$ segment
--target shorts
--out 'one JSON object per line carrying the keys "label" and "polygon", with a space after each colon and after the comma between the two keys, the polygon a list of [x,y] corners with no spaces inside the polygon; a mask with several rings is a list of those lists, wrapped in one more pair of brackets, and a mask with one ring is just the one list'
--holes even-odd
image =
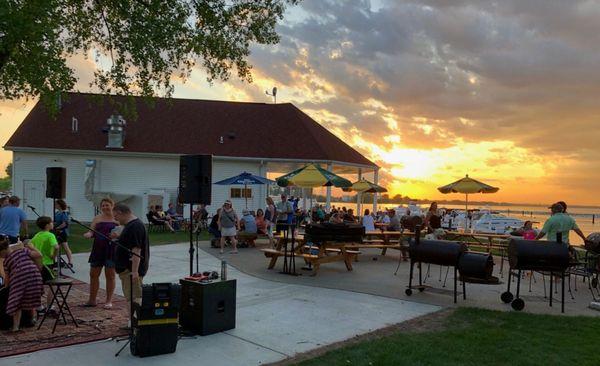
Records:
{"label": "shorts", "polygon": [[128,302],[130,301],[130,295],[132,290],[133,298],[135,302],[141,305],[142,293],[143,277],[139,277],[139,281],[134,281],[133,289],[131,288],[130,273],[129,269],[124,271],[118,274],[122,284],[122,288],[124,295]]}
{"label": "shorts", "polygon": [[68,234],[63,231],[58,231],[54,233],[56,234],[55,235],[59,244],[62,243],[67,242],[68,240]]}
{"label": "shorts", "polygon": [[42,279],[44,283],[51,280],[55,279],[54,272],[45,265],[44,264],[41,271]]}
{"label": "shorts", "polygon": [[236,236],[237,232],[235,225],[234,227],[227,228],[223,227],[221,229],[221,236],[224,237],[232,237]]}
{"label": "shorts", "polygon": [[90,262],[90,266],[93,268],[103,267],[108,268],[115,268],[115,263],[113,260],[107,259],[103,261],[96,261]]}

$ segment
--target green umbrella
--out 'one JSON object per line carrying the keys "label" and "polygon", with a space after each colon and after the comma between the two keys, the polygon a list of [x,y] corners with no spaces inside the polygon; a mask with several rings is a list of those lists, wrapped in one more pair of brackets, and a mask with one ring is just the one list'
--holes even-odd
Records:
{"label": "green umbrella", "polygon": [[350,181],[324,169],[317,165],[313,164],[309,164],[276,179],[277,184],[282,187],[297,186],[297,187],[308,188],[324,186],[333,186],[341,188],[350,187],[353,185]]}

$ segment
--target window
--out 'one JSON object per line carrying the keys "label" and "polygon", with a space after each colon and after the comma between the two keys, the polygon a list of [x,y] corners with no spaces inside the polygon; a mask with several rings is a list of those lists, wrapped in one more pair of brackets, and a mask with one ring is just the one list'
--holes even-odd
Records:
{"label": "window", "polygon": [[250,188],[242,189],[244,188],[231,188],[230,197],[233,198],[252,198],[252,189]]}

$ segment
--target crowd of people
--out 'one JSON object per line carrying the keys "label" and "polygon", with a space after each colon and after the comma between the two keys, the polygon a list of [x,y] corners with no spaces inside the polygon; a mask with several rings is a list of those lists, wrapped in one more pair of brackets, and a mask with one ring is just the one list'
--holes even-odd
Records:
{"label": "crowd of people", "polygon": [[[39,313],[56,311],[50,308],[51,293],[47,290],[44,298],[43,284],[56,278],[54,268],[60,248],[66,253],[68,267],[72,265],[72,255],[68,244],[70,232],[70,213],[65,200],[57,200],[54,209],[54,217],[40,216],[36,218],[37,233],[28,241],[27,215],[20,207],[20,197],[0,197],[0,257],[3,261],[0,274],[9,293],[5,312],[13,318],[13,331],[19,331],[23,312],[33,323]],[[230,200],[226,200],[206,226],[217,241],[222,254],[228,241],[232,247],[231,254],[237,253],[239,242],[252,245],[259,234],[267,236],[272,246],[274,233],[306,223],[343,223],[362,224],[367,232],[379,229],[392,231],[413,230],[419,224],[427,234],[437,238],[443,236],[442,221],[443,210],[439,210],[437,203],[433,202],[423,216],[411,216],[409,211],[399,216],[394,209],[375,212],[366,209],[361,217],[357,217],[352,209],[332,207],[328,213],[320,204],[308,211],[298,208],[299,199],[282,194],[279,202],[275,203],[271,197],[266,198],[265,207],[253,212],[245,208],[238,214]],[[102,306],[111,310],[117,273],[127,298],[132,291],[134,301],[140,301],[142,280],[148,269],[149,261],[149,242],[146,227],[127,205],[114,203],[109,197],[100,201],[99,214],[93,218],[89,230],[82,235],[86,238],[92,240],[88,262],[90,266],[90,292],[87,301],[79,306],[92,307],[99,305],[97,300],[102,269],[106,280],[106,297]],[[569,232],[573,231],[585,241],[585,237],[572,216],[567,213],[567,204],[561,201],[550,205],[551,215],[538,232],[534,229],[531,221],[525,222],[524,226],[513,234],[528,240],[538,240],[545,237],[549,240],[569,243]],[[161,206],[152,206],[147,215],[148,221],[156,225],[163,225],[172,231],[178,230],[183,219],[171,203],[167,211],[163,211]],[[208,220],[208,213],[205,206],[199,206],[193,213],[193,219],[197,222]],[[130,258],[128,250],[135,254]],[[405,260],[408,253],[402,251]]]}
{"label": "crowd of people", "polygon": [[[46,312],[56,314],[56,309],[50,307],[52,295],[49,285],[44,293],[44,284],[56,278],[55,268],[60,247],[64,250],[68,260],[67,265],[72,267],[72,255],[68,243],[70,232],[69,228],[71,220],[67,204],[64,200],[56,200],[54,217],[38,216],[36,220],[37,232],[32,238],[28,240],[27,214],[19,207],[20,199],[15,196],[0,199],[0,257],[3,263],[0,267],[1,291],[9,291],[5,309],[0,311],[13,318],[11,331],[18,332],[23,323],[21,319],[27,319],[26,325],[34,325],[38,315]],[[82,235],[86,238],[92,240],[90,255],[88,261],[90,265],[90,292],[88,300],[78,306],[87,307],[95,307],[100,283],[99,278],[103,268],[106,280],[106,298],[102,308],[112,310],[112,302],[115,286],[115,276],[119,275],[126,298],[130,298],[130,288],[134,301],[140,302],[142,280],[148,269],[149,261],[149,241],[145,224],[135,216],[128,206],[120,203],[116,204],[108,197],[100,202],[100,213],[92,221],[89,231]],[[129,250],[134,253],[130,259]]]}

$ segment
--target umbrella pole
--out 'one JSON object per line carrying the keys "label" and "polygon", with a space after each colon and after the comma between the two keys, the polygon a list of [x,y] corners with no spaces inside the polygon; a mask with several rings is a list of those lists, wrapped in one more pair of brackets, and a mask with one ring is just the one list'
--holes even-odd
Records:
{"label": "umbrella pole", "polygon": [[244,190],[245,202],[246,209],[248,209],[248,204],[247,189],[247,185],[245,182],[244,186]]}
{"label": "umbrella pole", "polygon": [[465,200],[465,233],[468,232],[469,217],[468,212],[468,194],[465,194],[466,199]]}

